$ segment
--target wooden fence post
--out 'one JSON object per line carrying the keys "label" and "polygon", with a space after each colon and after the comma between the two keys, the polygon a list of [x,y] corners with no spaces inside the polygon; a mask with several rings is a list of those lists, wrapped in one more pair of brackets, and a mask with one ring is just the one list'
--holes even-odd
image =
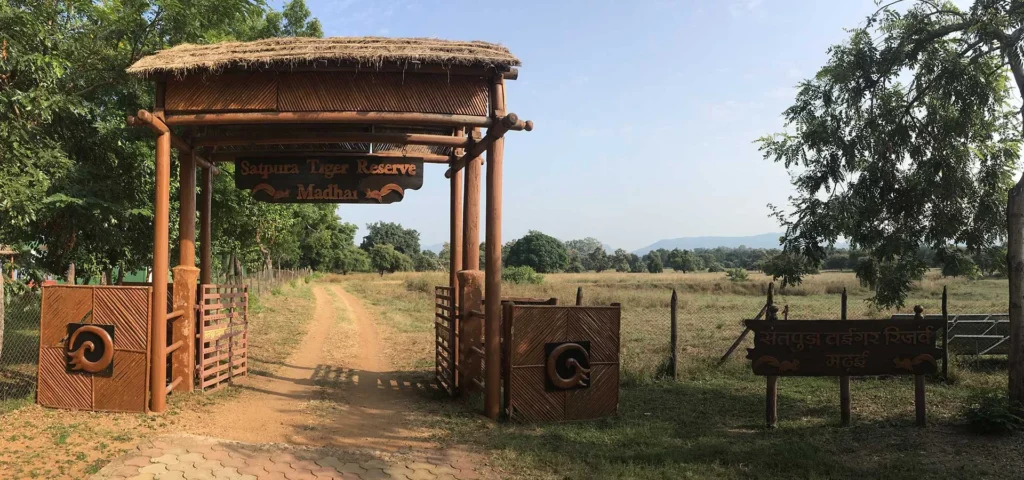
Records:
{"label": "wooden fence post", "polygon": [[677,293],[676,289],[673,289],[670,303],[671,311],[670,318],[671,322],[670,345],[671,350],[670,357],[670,369],[673,380],[677,380],[678,354],[677,331]]}
{"label": "wooden fence post", "polygon": [[[925,388],[925,379],[924,375],[915,375],[915,402],[916,422],[917,426],[923,427],[926,426]],[[923,312],[924,310],[921,305],[914,306],[915,320],[923,320],[924,318]]]}
{"label": "wooden fence post", "polygon": [[947,303],[948,299],[947,294],[947,287],[944,285],[942,295],[941,304],[943,327],[942,331],[943,333],[942,341],[943,357],[942,374],[943,380],[948,382],[948,364],[949,360],[948,343],[948,312]]}
{"label": "wooden fence post", "polygon": [[[766,427],[774,429],[777,425],[777,376],[766,376]],[[777,309],[774,305],[774,283],[770,283],[767,294],[766,309],[766,319],[770,321],[778,321]]]}
{"label": "wooden fence post", "polygon": [[578,306],[582,306],[583,302],[583,290],[581,285],[577,290],[576,297],[576,301],[575,305]]}
{"label": "wooden fence post", "polygon": [[[851,415],[850,376],[840,376],[839,380],[840,382],[841,420],[841,426],[845,427],[850,425]],[[841,298],[841,320],[848,320],[848,295],[845,286]]]}

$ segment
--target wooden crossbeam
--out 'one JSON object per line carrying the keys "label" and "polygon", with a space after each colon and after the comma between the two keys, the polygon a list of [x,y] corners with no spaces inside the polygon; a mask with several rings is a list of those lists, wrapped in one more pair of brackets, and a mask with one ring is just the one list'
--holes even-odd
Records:
{"label": "wooden crossbeam", "polygon": [[195,153],[193,146],[189,145],[186,141],[171,132],[167,124],[157,116],[145,110],[140,110],[136,116],[130,116],[126,119],[129,126],[145,126],[151,129],[155,134],[160,135],[164,133],[170,133],[171,143],[172,147],[176,149],[182,154],[186,155],[195,154],[194,158],[197,165],[202,168],[209,169],[215,174],[219,174],[220,170],[211,162]]}
{"label": "wooden crossbeam", "polygon": [[401,133],[384,133],[353,132],[349,133],[320,134],[312,135],[292,135],[279,137],[247,135],[215,136],[197,138],[194,142],[196,147],[231,146],[305,144],[342,143],[374,143],[436,146],[467,147],[471,141],[466,137],[460,137],[445,135]]}
{"label": "wooden crossbeam", "polygon": [[533,127],[533,121],[521,121],[515,113],[509,113],[503,117],[499,118],[497,122],[489,129],[483,139],[470,145],[463,156],[454,161],[452,166],[445,174],[446,178],[451,178],[452,173],[460,170],[465,167],[467,162],[480,156],[498,139],[503,137],[510,130],[516,130],[518,126],[520,130],[532,131]]}

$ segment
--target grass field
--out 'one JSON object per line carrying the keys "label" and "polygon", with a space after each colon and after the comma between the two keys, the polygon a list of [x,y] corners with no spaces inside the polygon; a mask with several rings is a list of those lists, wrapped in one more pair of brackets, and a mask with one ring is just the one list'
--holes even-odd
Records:
{"label": "grass field", "polygon": [[[1019,478],[1024,465],[1024,443],[1019,436],[983,437],[967,432],[963,413],[977,398],[1006,390],[1005,359],[976,360],[965,356],[952,362],[950,382],[928,380],[928,429],[914,428],[913,383],[910,377],[853,379],[853,427],[839,429],[838,382],[833,378],[783,378],[779,383],[779,429],[763,430],[764,380],[751,374],[743,347],[721,368],[714,364],[741,331],[740,320],[754,316],[762,306],[768,278],[752,273],[748,282],[731,282],[722,274],[549,274],[542,285],[505,285],[504,296],[557,297],[561,303],[572,303],[578,286],[583,286],[584,304],[623,304],[622,343],[623,386],[618,417],[599,421],[545,425],[489,424],[478,416],[479,399],[434,404],[442,413],[434,417],[447,433],[446,441],[476,444],[490,450],[497,464],[513,469],[523,467],[550,472],[553,478],[918,478]],[[375,306],[382,321],[395,326],[409,363],[422,366],[429,376],[433,352],[432,338],[433,286],[447,283],[445,274],[408,274],[328,276]],[[777,304],[789,306],[790,319],[839,318],[841,290],[849,290],[849,318],[883,318],[895,312],[876,310],[863,301],[869,294],[850,273],[823,273],[778,293]],[[949,287],[951,313],[1005,313],[1007,306],[1006,280],[943,279],[932,273],[912,291],[904,313],[917,303],[929,313],[938,313],[943,285]],[[673,382],[656,376],[668,355],[669,305],[672,288],[679,292],[680,346],[680,380]]]}

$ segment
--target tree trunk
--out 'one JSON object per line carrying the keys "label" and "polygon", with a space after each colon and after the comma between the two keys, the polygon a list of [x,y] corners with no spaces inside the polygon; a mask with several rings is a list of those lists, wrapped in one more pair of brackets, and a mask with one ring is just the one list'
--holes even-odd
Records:
{"label": "tree trunk", "polygon": [[123,285],[125,273],[125,269],[123,265],[118,268],[117,281],[116,280],[117,285]]}
{"label": "tree trunk", "polygon": [[1007,262],[1009,285],[1009,303],[1010,347],[1008,356],[1009,368],[1009,398],[1012,403],[1024,404],[1024,175],[1011,190],[1008,195],[1007,216]]}
{"label": "tree trunk", "polygon": [[75,263],[71,262],[67,271],[66,280],[67,284],[74,285],[76,280],[75,275]]}

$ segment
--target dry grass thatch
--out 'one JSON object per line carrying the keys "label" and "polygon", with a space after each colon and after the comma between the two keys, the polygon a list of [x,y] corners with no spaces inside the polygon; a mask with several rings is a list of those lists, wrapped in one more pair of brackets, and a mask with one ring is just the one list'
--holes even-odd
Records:
{"label": "dry grass thatch", "polygon": [[414,62],[433,65],[452,66],[511,67],[521,64],[504,46],[478,41],[468,42],[423,38],[332,37],[328,38],[278,38],[246,42],[226,42],[208,45],[182,44],[143,58],[127,69],[130,74],[145,76],[161,73],[182,74],[195,71],[218,71],[227,67],[257,68],[272,67],[290,67],[302,64],[319,63],[353,63],[370,67],[379,67],[387,63],[408,64]]}

